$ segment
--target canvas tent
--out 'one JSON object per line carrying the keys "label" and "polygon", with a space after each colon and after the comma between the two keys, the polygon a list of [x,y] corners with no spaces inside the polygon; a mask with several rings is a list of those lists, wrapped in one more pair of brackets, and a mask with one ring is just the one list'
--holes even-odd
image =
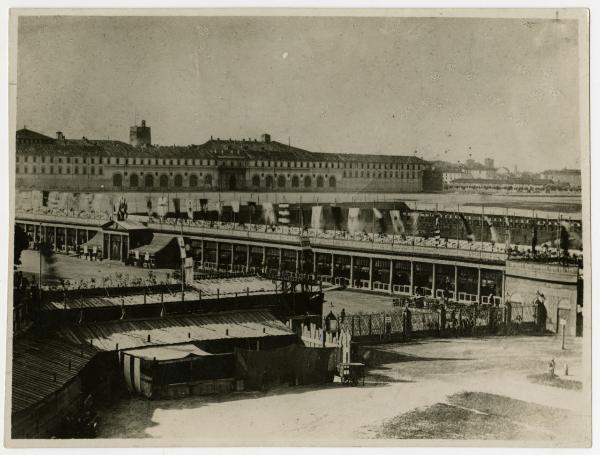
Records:
{"label": "canvas tent", "polygon": [[179,247],[176,241],[176,236],[153,235],[151,242],[146,245],[139,246],[130,250],[129,259],[138,265],[149,264],[155,267],[173,267],[180,264],[181,261]]}

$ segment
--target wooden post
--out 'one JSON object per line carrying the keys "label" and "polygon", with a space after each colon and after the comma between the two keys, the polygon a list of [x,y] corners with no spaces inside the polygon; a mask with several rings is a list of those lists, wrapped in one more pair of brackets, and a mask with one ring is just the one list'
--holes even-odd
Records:
{"label": "wooden post", "polygon": [[410,295],[414,295],[414,262],[412,261],[410,261]]}
{"label": "wooden post", "polygon": [[481,269],[479,266],[478,271],[478,275],[477,294],[477,303],[480,304],[481,302]]}
{"label": "wooden post", "polygon": [[219,246],[219,242],[215,242],[216,254],[216,259],[215,263],[216,265],[216,269],[218,272],[219,268],[219,250],[220,250]]}
{"label": "wooden post", "polygon": [[454,296],[455,296],[454,300],[455,302],[458,301],[458,265],[455,265],[454,274]]}
{"label": "wooden post", "polygon": [[434,297],[435,299],[436,283],[436,265],[434,261],[432,264],[432,290],[431,288],[432,297]]}

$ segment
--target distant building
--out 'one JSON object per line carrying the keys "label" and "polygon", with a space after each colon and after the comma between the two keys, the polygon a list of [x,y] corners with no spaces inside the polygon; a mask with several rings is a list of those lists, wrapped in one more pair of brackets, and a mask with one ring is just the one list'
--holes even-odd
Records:
{"label": "distant building", "polygon": [[484,161],[484,164],[478,163],[471,159],[467,160],[464,170],[466,174],[472,178],[479,179],[496,179],[496,169],[494,166],[494,160],[490,158],[486,158]]}
{"label": "distant building", "polygon": [[459,163],[455,163],[444,161],[436,161],[432,163],[433,168],[441,172],[443,181],[444,184],[448,184],[456,180],[465,178],[484,179],[496,179],[496,169],[494,166],[494,160],[490,158],[486,158],[483,165],[471,159],[467,160],[465,164]]}
{"label": "distant building", "polygon": [[458,164],[453,163],[444,161],[436,161],[432,163],[432,168],[441,173],[442,177],[443,184],[447,184],[457,179],[467,177],[462,166]]}
{"label": "distant building", "polygon": [[318,153],[305,150],[272,140],[270,134],[262,134],[261,140],[251,139],[238,140],[213,138],[200,145],[176,146],[152,145],[150,128],[143,120],[141,126],[130,127],[130,143],[113,140],[67,139],[60,131],[55,139],[26,129],[17,131],[16,170],[16,185],[18,189],[117,191],[299,191],[313,192],[352,191],[417,192],[438,190],[442,185],[433,180],[442,176],[438,173],[431,173],[424,179],[424,172],[431,169],[430,163],[415,156],[331,153]]}
{"label": "distant building", "polygon": [[565,184],[569,184],[570,186],[579,187],[581,186],[581,171],[577,169],[563,169],[561,170],[547,170],[542,173],[545,179],[551,180],[555,183]]}

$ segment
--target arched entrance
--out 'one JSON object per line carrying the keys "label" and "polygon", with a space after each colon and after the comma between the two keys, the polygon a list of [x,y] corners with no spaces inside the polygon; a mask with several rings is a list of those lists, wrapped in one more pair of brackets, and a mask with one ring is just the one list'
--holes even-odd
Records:
{"label": "arched entrance", "polygon": [[229,190],[235,191],[237,188],[237,181],[236,176],[232,174],[229,178]]}

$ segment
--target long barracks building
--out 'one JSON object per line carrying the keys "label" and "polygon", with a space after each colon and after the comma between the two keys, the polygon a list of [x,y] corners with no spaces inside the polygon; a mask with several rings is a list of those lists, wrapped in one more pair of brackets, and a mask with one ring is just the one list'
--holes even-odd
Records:
{"label": "long barracks building", "polygon": [[442,190],[441,174],[432,170],[429,163],[415,156],[395,156],[312,152],[271,140],[270,134],[263,134],[260,139],[226,140],[214,137],[202,145],[174,146],[152,146],[150,128],[143,120],[140,126],[130,127],[130,143],[114,140],[67,139],[61,131],[54,138],[26,129],[18,130],[16,136],[16,189],[119,191],[281,191],[331,192],[362,191],[415,192]]}

